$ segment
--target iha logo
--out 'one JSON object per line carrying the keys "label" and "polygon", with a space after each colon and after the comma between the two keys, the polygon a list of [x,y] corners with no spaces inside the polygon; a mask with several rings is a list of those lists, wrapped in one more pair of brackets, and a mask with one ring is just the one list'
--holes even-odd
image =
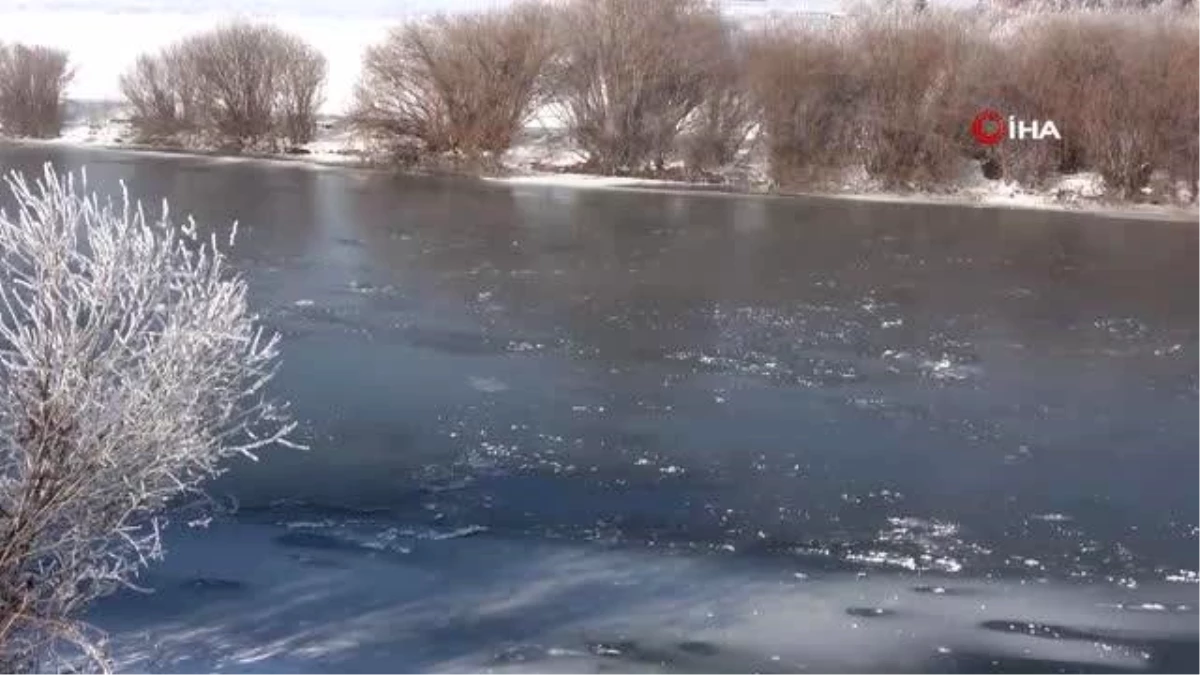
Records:
{"label": "iha logo", "polygon": [[1004,140],[1043,140],[1049,138],[1061,141],[1061,136],[1054,122],[1049,120],[1043,121],[1035,120],[1029,121],[1018,119],[1013,115],[1005,116],[993,109],[985,109],[976,115],[971,124],[971,133],[979,143],[989,146],[995,145]]}

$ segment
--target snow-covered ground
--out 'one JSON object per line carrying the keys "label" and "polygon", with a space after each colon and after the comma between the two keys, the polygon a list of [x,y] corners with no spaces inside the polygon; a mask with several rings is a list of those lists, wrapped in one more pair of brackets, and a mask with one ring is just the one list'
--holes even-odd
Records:
{"label": "snow-covered ground", "polygon": [[481,528],[439,531],[388,527],[353,534],[334,519],[291,521],[285,517],[254,522],[223,521],[206,530],[175,531],[169,555],[139,582],[155,589],[150,595],[131,593],[102,601],[89,618],[110,635],[120,671],[135,672],[748,672],[973,670],[1010,659],[1016,666],[1041,660],[1123,670],[1170,668],[1130,640],[1194,641],[1196,587],[1186,583],[1152,583],[1136,589],[1071,583],[980,581],[948,576],[802,569],[781,559],[766,559],[496,535]]}

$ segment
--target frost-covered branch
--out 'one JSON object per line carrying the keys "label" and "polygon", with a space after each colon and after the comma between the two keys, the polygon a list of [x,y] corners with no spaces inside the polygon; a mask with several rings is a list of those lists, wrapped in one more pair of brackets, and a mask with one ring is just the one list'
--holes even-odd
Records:
{"label": "frost-covered branch", "polygon": [[246,283],[229,269],[216,239],[201,240],[193,223],[173,225],[164,202],[160,217],[151,218],[124,192],[116,202],[87,193],[86,175],[59,177],[49,165],[39,181],[13,172],[5,180],[17,206],[13,213],[0,212],[0,669],[46,669],[55,648],[75,646],[98,667],[106,666],[97,639],[76,617],[91,600],[131,582],[142,567],[162,556],[162,512],[174,498],[196,492],[202,482],[220,473],[222,459],[286,441],[295,424],[263,391],[278,366],[278,335],[265,333],[248,307]]}

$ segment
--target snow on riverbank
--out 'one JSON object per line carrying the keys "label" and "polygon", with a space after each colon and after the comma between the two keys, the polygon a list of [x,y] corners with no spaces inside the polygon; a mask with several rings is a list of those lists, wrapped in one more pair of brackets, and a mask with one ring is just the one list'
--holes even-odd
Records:
{"label": "snow on riverbank", "polygon": [[[986,179],[978,162],[964,160],[956,183],[939,192],[899,192],[891,191],[872,180],[862,170],[846,177],[839,190],[821,196],[868,201],[954,205],[1085,212],[1092,214],[1119,217],[1192,221],[1200,220],[1200,213],[1195,206],[1123,202],[1109,199],[1102,176],[1094,172],[1082,172],[1053,179],[1042,189],[1032,189],[1011,181]],[[1183,190],[1177,197],[1186,203],[1188,196]]]}
{"label": "snow on riverbank", "polygon": [[1195,641],[1195,591],[1190,584],[1148,584],[1136,589],[1096,585],[978,581],[949,577],[797,570],[785,560],[686,554],[652,548],[626,548],[494,535],[480,528],[440,532],[388,527],[367,538],[346,538],[332,522],[288,522],[219,522],[209,529],[174,531],[167,558],[141,579],[154,593],[121,595],[102,601],[89,618],[110,634],[120,670],[139,672],[373,672],[460,671],[577,672],[740,672],[972,670],[994,660],[1027,663],[1029,659],[1123,669],[1168,668],[1151,649],[1128,645],[1129,636],[1186,643]]}
{"label": "snow on riverbank", "polygon": [[[566,139],[562,126],[544,115],[534,120],[515,146],[501,158],[502,175],[486,177],[488,181],[518,185],[542,185],[569,188],[619,189],[700,190],[768,194],[793,194],[865,201],[1071,211],[1116,217],[1192,221],[1200,220],[1198,208],[1165,204],[1134,204],[1108,200],[1101,177],[1091,172],[1061,177],[1042,190],[1033,190],[1008,181],[986,179],[976,162],[964,161],[959,182],[939,192],[895,192],[887,189],[859,171],[850,173],[830,189],[819,192],[776,192],[772,187],[765,158],[760,151],[750,150],[736,165],[716,174],[724,182],[715,184],[573,172],[572,168],[581,165],[585,156]],[[81,147],[151,151],[156,149],[134,146],[131,142],[135,136],[120,105],[112,102],[75,102],[68,122],[59,138],[36,142]],[[231,161],[269,159],[295,161],[317,166],[369,167],[370,146],[353,134],[341,117],[327,116],[320,120],[317,139],[295,152],[271,156],[225,157]],[[179,152],[164,148],[162,152]]]}

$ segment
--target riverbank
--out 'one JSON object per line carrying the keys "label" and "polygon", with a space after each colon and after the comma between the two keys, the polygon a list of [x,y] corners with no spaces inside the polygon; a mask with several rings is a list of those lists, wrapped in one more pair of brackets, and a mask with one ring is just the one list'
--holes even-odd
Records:
{"label": "riverbank", "polygon": [[[746,194],[785,197],[809,197],[878,202],[1075,212],[1105,217],[1192,222],[1200,221],[1198,206],[1140,203],[1114,200],[1107,195],[1100,175],[1087,173],[1059,177],[1040,190],[1028,189],[1014,182],[985,179],[976,162],[964,161],[957,181],[939,192],[887,190],[861,171],[852,172],[816,191],[781,188],[771,182],[766,159],[760,149],[752,146],[732,165],[696,181],[650,177],[605,175],[580,171],[584,155],[571,145],[561,130],[539,119],[488,171],[441,170],[511,185],[544,185],[586,189],[629,189]],[[298,163],[316,167],[391,170],[372,161],[372,149],[353,134],[339,117],[323,118],[314,141],[290,152],[229,154],[217,151],[132,143],[133,130],[114,113],[117,104],[104,103],[68,123],[59,139],[37,140],[0,138],[0,142],[58,145],[140,153],[199,156],[232,161],[266,161]]]}

